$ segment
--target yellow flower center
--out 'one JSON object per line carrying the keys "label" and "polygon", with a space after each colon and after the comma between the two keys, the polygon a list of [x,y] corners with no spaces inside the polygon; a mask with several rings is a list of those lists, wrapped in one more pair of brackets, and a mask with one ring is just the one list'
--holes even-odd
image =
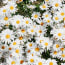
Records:
{"label": "yellow flower center", "polygon": [[55,20],[58,20],[60,18],[56,17],[55,16]]}
{"label": "yellow flower center", "polygon": [[4,20],[7,21],[8,19],[8,17],[4,17]]}
{"label": "yellow flower center", "polygon": [[34,54],[31,55],[34,56]]}
{"label": "yellow flower center", "polygon": [[59,33],[58,32],[58,36],[61,36],[63,34]]}
{"label": "yellow flower center", "polygon": [[33,28],[32,30],[31,28],[31,32],[34,32]]}
{"label": "yellow flower center", "polygon": [[48,16],[48,14],[44,16],[47,18]]}
{"label": "yellow flower center", "polygon": [[64,16],[64,12],[63,13],[62,11],[61,16]]}
{"label": "yellow flower center", "polygon": [[39,62],[38,65],[43,65],[42,62]]}
{"label": "yellow flower center", "polygon": [[33,64],[34,60],[35,59],[30,59],[30,63],[31,61]]}
{"label": "yellow flower center", "polygon": [[24,0],[19,0],[21,2]]}
{"label": "yellow flower center", "polygon": [[28,50],[27,52],[30,53],[32,51]]}
{"label": "yellow flower center", "polygon": [[10,10],[13,10],[15,8],[12,6],[10,6]]}
{"label": "yellow flower center", "polygon": [[0,47],[3,49],[5,49],[5,46]]}
{"label": "yellow flower center", "polygon": [[47,20],[48,24],[50,21],[51,20]]}
{"label": "yellow flower center", "polygon": [[20,38],[19,36],[19,40],[22,40],[23,39],[22,35]]}
{"label": "yellow flower center", "polygon": [[58,51],[54,51],[53,55],[54,53],[56,56],[57,52]]}
{"label": "yellow flower center", "polygon": [[9,49],[10,50],[12,50],[11,46]]}
{"label": "yellow flower center", "polygon": [[57,3],[56,2],[55,7],[58,7],[60,5]]}
{"label": "yellow flower center", "polygon": [[32,47],[32,43],[30,43],[29,46]]}
{"label": "yellow flower center", "polygon": [[50,62],[49,65],[53,65],[53,62]]}
{"label": "yellow flower center", "polygon": [[23,64],[24,61],[22,60],[20,60],[20,64]]}
{"label": "yellow flower center", "polygon": [[38,18],[38,15],[36,14],[35,13],[34,18]]}
{"label": "yellow flower center", "polygon": [[42,30],[39,30],[39,33],[42,33]]}
{"label": "yellow flower center", "polygon": [[59,44],[56,44],[56,48],[59,48]]}
{"label": "yellow flower center", "polygon": [[44,6],[43,4],[42,8],[46,8],[45,4]]}
{"label": "yellow flower center", "polygon": [[65,22],[65,17],[63,19]]}
{"label": "yellow flower center", "polygon": [[10,36],[8,33],[5,37],[6,37],[7,40],[8,38],[9,40]]}
{"label": "yellow flower center", "polygon": [[45,24],[42,22],[39,24],[42,26]]}
{"label": "yellow flower center", "polygon": [[16,64],[16,62],[14,61],[12,61],[11,64]]}
{"label": "yellow flower center", "polygon": [[4,9],[3,11],[5,14],[6,10],[6,9]]}
{"label": "yellow flower center", "polygon": [[18,20],[15,22],[18,24],[20,24],[20,21]]}
{"label": "yellow flower center", "polygon": [[64,51],[64,48],[61,48],[61,51]]}
{"label": "yellow flower center", "polygon": [[65,56],[65,54],[60,55],[64,58]]}
{"label": "yellow flower center", "polygon": [[29,21],[26,21],[26,24],[29,24]]}
{"label": "yellow flower center", "polygon": [[16,45],[16,42],[13,42],[13,45]]}
{"label": "yellow flower center", "polygon": [[20,31],[23,33],[26,31],[23,29]]}
{"label": "yellow flower center", "polygon": [[19,53],[20,52],[19,49],[15,49],[17,50],[14,52]]}
{"label": "yellow flower center", "polygon": [[47,46],[48,46],[48,43],[46,41],[44,45]]}
{"label": "yellow flower center", "polygon": [[36,50],[34,51],[37,51],[38,53],[39,49],[38,47],[34,49]]}

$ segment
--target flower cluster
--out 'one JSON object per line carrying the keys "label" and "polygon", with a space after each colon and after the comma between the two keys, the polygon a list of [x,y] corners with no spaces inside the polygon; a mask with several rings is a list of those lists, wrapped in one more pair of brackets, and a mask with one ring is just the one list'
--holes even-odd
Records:
{"label": "flower cluster", "polygon": [[5,4],[1,7],[0,8],[0,65],[29,65],[65,65],[65,1],[63,0],[3,0],[3,4]]}

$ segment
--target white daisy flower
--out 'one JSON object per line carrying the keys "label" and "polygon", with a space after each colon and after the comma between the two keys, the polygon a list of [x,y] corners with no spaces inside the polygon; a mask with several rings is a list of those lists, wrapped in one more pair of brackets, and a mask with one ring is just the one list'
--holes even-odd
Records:
{"label": "white daisy flower", "polygon": [[40,9],[43,10],[47,10],[48,9],[48,5],[45,3],[44,5],[44,3],[40,5]]}
{"label": "white daisy flower", "polygon": [[47,12],[43,13],[42,18],[47,19],[47,18],[51,18],[52,17],[50,12],[46,11]]}
{"label": "white daisy flower", "polygon": [[20,42],[20,40],[18,39],[14,40],[16,41],[11,42],[10,46],[14,47],[12,48],[17,48],[19,46]]}
{"label": "white daisy flower", "polygon": [[65,51],[61,52],[60,50],[60,55],[58,56],[62,59],[60,60],[65,60]]}
{"label": "white daisy flower", "polygon": [[51,2],[51,4],[54,10],[55,9],[59,9],[62,5],[62,4],[61,0],[53,0],[53,5]]}
{"label": "white daisy flower", "polygon": [[12,2],[9,2],[7,5],[8,9],[10,13],[14,13],[18,10],[17,9],[16,7],[17,7],[16,3]]}
{"label": "white daisy flower", "polygon": [[48,39],[50,38],[44,38],[43,45],[42,43],[42,48],[47,48],[47,50],[50,49],[50,48],[52,45],[53,44],[51,40]]}
{"label": "white daisy flower", "polygon": [[54,59],[49,59],[45,62],[47,62],[47,65],[58,65],[56,60]]}
{"label": "white daisy flower", "polygon": [[31,19],[32,18],[34,20],[38,20],[40,17],[40,13],[38,12],[33,12],[32,15]]}
{"label": "white daisy flower", "polygon": [[10,19],[10,23],[17,28],[21,26],[22,24],[23,26],[23,17],[19,15],[14,15],[16,16],[12,16],[14,17]]}
{"label": "white daisy flower", "polygon": [[29,18],[24,18],[24,25],[26,26],[30,26],[32,24],[32,20]]}
{"label": "white daisy flower", "polygon": [[46,60],[45,62],[45,60],[38,57],[37,56],[37,60],[36,65],[45,65]]}
{"label": "white daisy flower", "polygon": [[17,65],[17,59],[13,59],[9,57],[8,59],[7,57],[7,64],[12,65]]}
{"label": "white daisy flower", "polygon": [[60,44],[54,44],[53,47],[54,50],[56,51],[60,50]]}
{"label": "white daisy flower", "polygon": [[17,30],[17,32],[18,34],[23,36],[26,35],[26,31],[27,33],[26,27],[22,26]]}
{"label": "white daisy flower", "polygon": [[20,48],[19,46],[15,48],[11,54],[13,56],[18,58],[21,57],[21,54],[24,53],[22,49],[23,48]]}
{"label": "white daisy flower", "polygon": [[52,57],[57,58],[59,57],[60,53],[57,51],[52,51],[50,54]]}
{"label": "white daisy flower", "polygon": [[14,34],[12,30],[6,29],[7,30],[3,30],[0,35],[1,39],[1,41],[2,41],[6,43],[9,42],[7,43],[12,42],[10,41],[14,39]]}

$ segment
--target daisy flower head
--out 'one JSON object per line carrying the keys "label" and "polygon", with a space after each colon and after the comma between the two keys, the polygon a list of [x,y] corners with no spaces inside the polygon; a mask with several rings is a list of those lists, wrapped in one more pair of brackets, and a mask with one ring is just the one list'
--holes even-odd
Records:
{"label": "daisy flower head", "polygon": [[53,51],[49,54],[54,58],[58,58],[60,54],[58,51]]}
{"label": "daisy flower head", "polygon": [[63,38],[63,34],[64,30],[62,29],[55,29],[51,31],[51,35],[52,34],[54,35],[52,36],[58,40],[62,40]]}
{"label": "daisy flower head", "polygon": [[59,15],[63,20],[63,18],[65,15],[65,9],[64,8],[60,8],[59,11]]}
{"label": "daisy flower head", "polygon": [[45,65],[46,60],[44,59],[39,58],[41,57],[37,57],[37,60],[36,65]]}
{"label": "daisy flower head", "polygon": [[45,23],[50,25],[53,24],[53,20],[50,18],[46,18],[48,19],[43,19],[43,20]]}
{"label": "daisy flower head", "polygon": [[19,15],[17,15],[13,16],[10,20],[10,23],[17,28],[21,26],[22,24],[23,26],[23,17]]}
{"label": "daisy flower head", "polygon": [[33,23],[31,19],[29,18],[24,18],[24,25],[27,26],[31,25]]}
{"label": "daisy flower head", "polygon": [[17,63],[17,59],[14,59],[9,57],[7,60],[7,63],[10,65],[16,65]]}
{"label": "daisy flower head", "polygon": [[27,65],[27,64],[24,59],[25,58],[19,58],[17,59],[18,61],[18,65]]}
{"label": "daisy flower head", "polygon": [[39,36],[44,35],[45,32],[43,31],[47,30],[43,28],[45,27],[42,28],[39,24],[36,28],[38,30],[36,32],[38,37]]}
{"label": "daisy flower head", "polygon": [[36,26],[33,25],[32,24],[28,30],[28,33],[32,35],[34,35],[36,32]]}
{"label": "daisy flower head", "polygon": [[17,31],[17,33],[21,36],[27,35],[26,34],[27,32],[26,28],[27,27],[22,25]]}
{"label": "daisy flower head", "polygon": [[41,46],[37,45],[35,45],[32,49],[32,51],[30,51],[36,55],[40,55],[41,52],[42,54],[43,49],[42,51]]}
{"label": "daisy flower head", "polygon": [[11,54],[11,55],[16,57],[17,58],[21,57],[21,54],[24,53],[21,47],[16,47]]}
{"label": "daisy flower head", "polygon": [[53,43],[52,42],[49,38],[44,38],[44,40],[42,46],[43,50],[45,48],[47,48],[47,50],[51,48],[49,47],[51,47]]}
{"label": "daisy flower head", "polygon": [[16,6],[17,8],[17,4],[13,2],[9,2],[7,5],[8,9],[10,13],[15,13],[17,10]]}
{"label": "daisy flower head", "polygon": [[54,13],[53,20],[55,23],[60,23],[61,20],[62,22],[62,18],[58,15],[59,13],[58,11],[55,15]]}
{"label": "daisy flower head", "polygon": [[56,60],[54,59],[49,59],[45,62],[47,62],[47,65],[58,65]]}
{"label": "daisy flower head", "polygon": [[8,43],[12,41],[10,40],[13,40],[15,38],[14,33],[12,30],[6,29],[2,31],[0,35],[2,41],[6,43],[8,42]]}
{"label": "daisy flower head", "polygon": [[8,10],[7,4],[6,6],[4,6],[1,8],[0,9],[1,14],[4,15],[9,13]]}
{"label": "daisy flower head", "polygon": [[40,5],[40,9],[43,10],[47,10],[48,9],[48,5],[45,3],[44,5],[44,3]]}
{"label": "daisy flower head", "polygon": [[62,5],[62,4],[61,0],[53,0],[52,4],[51,2],[51,6],[52,6],[54,10],[57,9],[59,9]]}
{"label": "daisy flower head", "polygon": [[14,47],[12,48],[17,48],[19,46],[20,42],[20,40],[18,39],[14,40],[16,41],[11,42],[10,46]]}
{"label": "daisy flower head", "polygon": [[26,44],[27,48],[31,48],[29,49],[33,48],[34,44],[33,42],[29,42]]}
{"label": "daisy flower head", "polygon": [[28,61],[28,64],[35,64],[36,60],[35,56],[29,56],[27,57]]}
{"label": "daisy flower head", "polygon": [[7,44],[1,44],[0,46],[0,50],[1,52],[5,52],[6,51],[7,52],[8,51],[8,47]]}
{"label": "daisy flower head", "polygon": [[36,20],[38,20],[40,17],[40,13],[38,12],[33,12],[32,15],[31,19]]}
{"label": "daisy flower head", "polygon": [[47,12],[43,13],[42,18],[47,19],[47,18],[51,18],[52,16],[50,12],[46,11]]}
{"label": "daisy flower head", "polygon": [[53,48],[55,51],[59,51],[60,49],[60,44],[55,44],[54,43]]}
{"label": "daisy flower head", "polygon": [[62,59],[60,60],[65,60],[65,51],[61,52],[60,50],[60,55],[58,56]]}
{"label": "daisy flower head", "polygon": [[6,25],[7,25],[11,22],[9,22],[10,16],[3,16],[1,20],[1,24]]}

